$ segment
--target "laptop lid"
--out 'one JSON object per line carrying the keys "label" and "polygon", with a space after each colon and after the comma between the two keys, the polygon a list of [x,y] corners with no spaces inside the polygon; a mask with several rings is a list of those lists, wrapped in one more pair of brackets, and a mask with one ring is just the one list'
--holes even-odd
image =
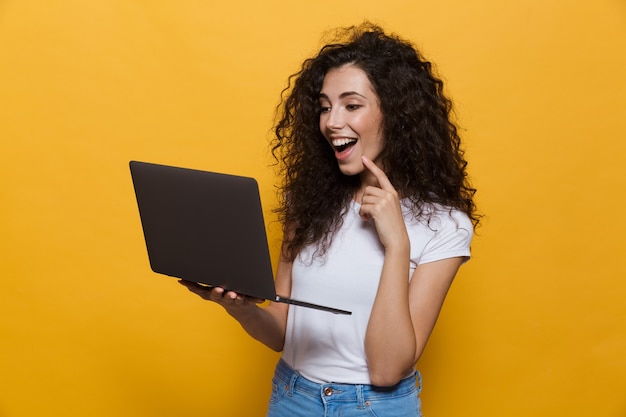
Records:
{"label": "laptop lid", "polygon": [[334,313],[351,314],[346,311],[281,297],[276,292],[259,191],[257,181],[252,178],[137,161],[130,161],[130,168],[151,269],[157,273],[214,287],[217,286],[249,296],[329,311]]}

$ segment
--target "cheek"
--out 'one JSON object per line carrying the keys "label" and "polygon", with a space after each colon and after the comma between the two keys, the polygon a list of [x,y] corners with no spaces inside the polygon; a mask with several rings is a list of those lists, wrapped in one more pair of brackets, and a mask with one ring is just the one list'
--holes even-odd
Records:
{"label": "cheek", "polygon": [[369,121],[369,122],[364,130],[366,132],[370,142],[374,144],[382,143],[383,139],[383,134],[382,127],[378,121]]}
{"label": "cheek", "polygon": [[372,112],[367,115],[363,115],[359,120],[360,126],[365,130],[372,136],[377,136],[382,134],[382,119],[380,115],[376,112]]}
{"label": "cheek", "polygon": [[324,133],[325,132],[326,122],[324,115],[321,115],[318,120],[318,125],[320,132]]}

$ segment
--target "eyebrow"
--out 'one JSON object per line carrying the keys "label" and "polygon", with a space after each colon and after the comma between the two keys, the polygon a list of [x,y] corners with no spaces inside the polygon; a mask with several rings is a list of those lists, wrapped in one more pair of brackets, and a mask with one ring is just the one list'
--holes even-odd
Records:
{"label": "eyebrow", "polygon": [[[367,97],[355,91],[347,91],[341,94],[340,94],[339,98],[342,99],[350,96],[354,96],[355,95],[363,98],[367,100]],[[318,97],[318,98],[329,99],[329,98],[326,94],[322,93],[320,93]]]}

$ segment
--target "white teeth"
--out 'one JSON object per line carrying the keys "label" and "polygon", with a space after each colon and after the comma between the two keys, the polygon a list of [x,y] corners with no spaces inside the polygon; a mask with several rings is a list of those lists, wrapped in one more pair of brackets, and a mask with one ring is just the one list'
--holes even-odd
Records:
{"label": "white teeth", "polygon": [[336,139],[332,140],[332,142],[333,146],[338,147],[346,145],[353,142],[356,142],[356,139],[340,138],[341,139]]}

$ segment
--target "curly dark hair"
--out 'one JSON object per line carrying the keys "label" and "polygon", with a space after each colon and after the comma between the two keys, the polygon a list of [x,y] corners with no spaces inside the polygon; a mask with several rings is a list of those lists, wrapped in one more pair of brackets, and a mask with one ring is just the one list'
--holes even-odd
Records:
{"label": "curly dark hair", "polygon": [[319,130],[320,109],[319,96],[326,73],[331,69],[350,64],[364,71],[378,96],[383,117],[384,148],[381,155],[387,175],[401,197],[407,201],[415,217],[428,219],[432,211],[425,208],[434,204],[466,212],[475,227],[480,223],[473,198],[476,190],[470,186],[466,171],[466,163],[456,125],[451,121],[452,103],[444,94],[442,81],[433,74],[432,64],[423,58],[412,44],[394,35],[388,35],[379,26],[366,22],[360,25],[338,30],[334,40],[322,48],[316,56],[305,61],[300,71],[290,77],[278,108],[272,149],[282,181],[279,187],[279,207],[276,211],[284,226],[287,258],[294,259],[304,246],[316,244],[318,254],[325,254],[333,235],[340,226],[350,200],[360,185],[360,176],[345,176],[340,171],[332,149]]}

